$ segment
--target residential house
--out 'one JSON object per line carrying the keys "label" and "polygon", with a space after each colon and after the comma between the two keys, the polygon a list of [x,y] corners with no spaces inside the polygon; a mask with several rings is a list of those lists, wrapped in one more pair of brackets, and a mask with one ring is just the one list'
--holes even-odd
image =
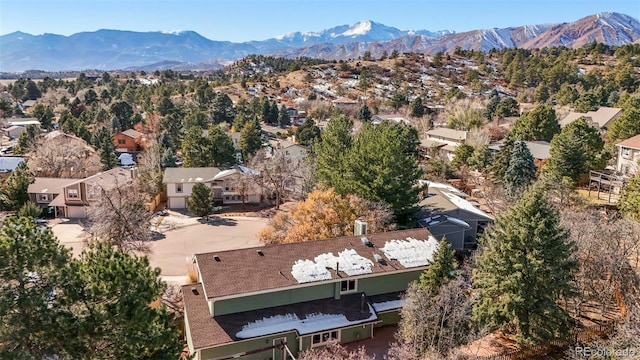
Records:
{"label": "residential house", "polygon": [[167,207],[171,209],[187,209],[187,199],[191,195],[193,187],[196,183],[203,183],[210,187],[214,194],[214,204],[260,203],[262,200],[262,192],[250,180],[249,176],[253,174],[254,170],[241,166],[235,166],[229,169],[222,169],[215,167],[191,168],[166,168],[163,177],[163,183],[166,187],[167,199]]}
{"label": "residential house", "polygon": [[115,147],[117,151],[124,152],[138,152],[143,150],[145,143],[145,138],[143,134],[133,129],[130,129],[114,134],[112,138]]}
{"label": "residential house", "polygon": [[36,105],[36,100],[26,100],[21,104],[21,108],[23,111],[27,111]]}
{"label": "residential house", "polygon": [[25,161],[25,157],[18,157],[0,156],[0,179],[3,179],[9,176],[21,163]]}
{"label": "residential house", "polygon": [[371,121],[374,125],[378,125],[384,121],[388,121],[391,123],[396,123],[405,125],[409,125],[411,123],[407,119],[401,116],[397,115],[374,115],[371,120]]}
{"label": "residential house", "polygon": [[308,154],[308,150],[305,146],[286,140],[273,139],[268,141],[273,150],[283,150],[285,155],[289,160],[302,161]]}
{"label": "residential house", "polygon": [[26,127],[22,126],[13,125],[3,130],[8,138],[12,139],[17,139],[26,129]]}
{"label": "residential house", "polygon": [[421,181],[422,185],[428,186],[426,196],[417,204],[421,207],[419,224],[427,229],[438,239],[445,237],[455,250],[474,249],[477,245],[477,239],[494,219],[489,215],[480,209],[478,205],[467,200],[468,196],[451,185],[425,181]]}
{"label": "residential house", "polygon": [[588,123],[592,126],[602,131],[606,131],[611,122],[617,118],[622,114],[622,108],[601,107],[596,111],[590,111],[586,113],[575,112],[571,112],[564,117],[560,122],[561,128],[565,126],[581,117],[585,117]]}
{"label": "residential house", "polygon": [[36,177],[34,183],[29,186],[28,191],[30,199],[42,207],[52,207],[56,216],[71,218],[86,218],[87,214],[86,209],[90,205],[92,201],[99,200],[102,193],[132,182],[136,174],[136,169],[132,169],[114,168],[83,179],[54,178],[42,178]]}
{"label": "residential house", "polygon": [[358,107],[358,101],[354,100],[345,97],[341,97],[332,101],[333,106],[342,109],[354,109]]}
{"label": "residential house", "polygon": [[426,137],[424,142],[421,142],[421,145],[427,147],[436,148],[451,161],[453,158],[456,147],[464,143],[468,140],[469,132],[442,127],[429,130],[425,133]]}
{"label": "residential house", "polygon": [[415,281],[428,266],[438,246],[437,240],[425,228],[285,244],[267,245],[263,247],[199,254],[193,257],[199,283],[183,286],[185,330],[189,351],[197,360],[212,359],[291,359],[289,352],[294,356],[305,350],[324,346],[334,341],[342,344],[373,337],[378,327],[397,323],[403,302],[401,296],[411,282]]}
{"label": "residential house", "polygon": [[640,134],[639,134],[616,144],[618,152],[616,167],[617,172],[626,177],[632,177],[639,173],[640,173]]}
{"label": "residential house", "polygon": [[[540,170],[542,167],[550,157],[550,143],[545,141],[524,141],[533,158],[537,169]],[[501,149],[504,143],[504,139],[489,145],[488,149],[496,153]]]}
{"label": "residential house", "polygon": [[41,126],[41,125],[40,121],[35,118],[12,118],[8,120],[7,124],[9,127],[14,126],[20,126],[25,127],[29,125],[34,125]]}

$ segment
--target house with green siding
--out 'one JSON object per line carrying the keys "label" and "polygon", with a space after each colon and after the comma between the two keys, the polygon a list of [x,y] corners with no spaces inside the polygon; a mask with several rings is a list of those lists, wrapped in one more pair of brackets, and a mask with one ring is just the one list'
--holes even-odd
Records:
{"label": "house with green siding", "polygon": [[198,283],[183,286],[185,317],[185,331],[190,352],[198,360],[247,359],[256,360],[275,360],[290,359],[306,349],[325,346],[331,342],[347,343],[375,336],[376,328],[397,323],[402,302],[401,296],[411,282],[417,279],[427,267],[438,247],[438,241],[425,229],[407,230],[287,244],[283,244],[195,255],[193,259],[198,275]]}

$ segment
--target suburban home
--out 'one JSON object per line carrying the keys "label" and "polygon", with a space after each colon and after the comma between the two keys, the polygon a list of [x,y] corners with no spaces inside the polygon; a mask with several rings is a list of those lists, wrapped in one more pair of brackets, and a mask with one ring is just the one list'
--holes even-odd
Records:
{"label": "suburban home", "polygon": [[2,156],[0,156],[0,179],[3,179],[9,176],[21,163],[25,161],[25,157]]}
{"label": "suburban home", "polygon": [[[542,167],[550,157],[550,143],[545,141],[524,141],[533,158],[537,169],[540,170]],[[504,139],[489,145],[488,149],[496,153],[501,149],[504,143]]]}
{"label": "suburban home", "polygon": [[262,199],[262,194],[259,188],[255,186],[248,176],[252,174],[254,171],[243,166],[236,166],[229,169],[222,169],[215,167],[187,168],[166,168],[163,177],[163,183],[166,187],[167,201],[167,207],[170,209],[187,209],[187,199],[191,195],[193,187],[196,183],[203,183],[208,185],[214,192],[214,204],[230,204],[253,203],[260,203]]}
{"label": "suburban home", "polygon": [[391,123],[397,123],[405,125],[409,125],[411,123],[407,119],[399,115],[374,115],[371,120],[372,124],[377,125],[383,122],[384,121],[388,121]]}
{"label": "suburban home", "polygon": [[5,131],[6,136],[12,139],[17,139],[26,129],[26,127],[22,126],[13,125],[3,130]]}
{"label": "suburban home", "polygon": [[34,125],[41,126],[41,125],[40,121],[35,118],[12,118],[8,120],[7,124],[9,127],[12,126],[20,126],[25,127],[29,125]]}
{"label": "suburban home", "polygon": [[44,178],[36,177],[33,183],[29,185],[28,192],[30,199],[43,208],[51,207],[56,217],[77,218],[86,218],[87,214],[86,209],[91,202],[99,199],[103,191],[108,191],[128,183],[132,182],[136,174],[136,169],[115,168],[83,179],[53,178]]}
{"label": "suburban home", "polygon": [[560,122],[561,128],[565,126],[581,117],[585,117],[588,123],[592,126],[602,131],[606,131],[611,122],[617,118],[622,114],[622,108],[601,107],[596,111],[590,111],[586,113],[575,112],[571,112],[564,117]]}
{"label": "suburban home", "polygon": [[308,149],[304,146],[290,141],[284,140],[269,140],[269,144],[273,150],[283,150],[286,157],[291,160],[302,161],[308,154]]}
{"label": "suburban home", "polygon": [[453,158],[456,147],[464,143],[468,140],[468,136],[469,132],[442,127],[438,127],[425,132],[426,137],[421,144],[422,146],[439,149],[440,153],[445,155],[450,162]]}
{"label": "suburban home", "polygon": [[468,196],[451,185],[426,181],[421,181],[422,185],[428,186],[426,196],[418,203],[421,208],[419,215],[419,224],[427,229],[439,240],[444,236],[455,250],[463,250],[474,249],[477,245],[477,239],[494,219],[475,204],[467,200]]}
{"label": "suburban home", "polygon": [[626,177],[632,177],[640,172],[640,134],[616,144],[618,151],[616,171]]}
{"label": "suburban home", "polygon": [[25,100],[21,105],[21,109],[24,111],[26,111],[30,109],[35,106],[36,102],[36,100]]}
{"label": "suburban home", "polygon": [[189,350],[198,360],[231,359],[291,359],[303,350],[325,346],[330,342],[347,343],[375,336],[376,328],[397,323],[403,302],[401,296],[411,282],[415,281],[427,267],[439,245],[436,239],[424,228],[344,237],[297,243],[281,244],[212,253],[197,254],[192,258],[198,277],[198,283],[183,286],[185,330]]}
{"label": "suburban home", "polygon": [[357,108],[358,104],[358,101],[348,98],[344,97],[340,97],[332,101],[333,106],[338,108],[345,109],[353,109]]}
{"label": "suburban home", "polygon": [[123,152],[136,152],[140,151],[144,148],[145,142],[145,138],[143,134],[133,129],[129,129],[124,131],[114,134],[112,138],[115,147],[118,151]]}

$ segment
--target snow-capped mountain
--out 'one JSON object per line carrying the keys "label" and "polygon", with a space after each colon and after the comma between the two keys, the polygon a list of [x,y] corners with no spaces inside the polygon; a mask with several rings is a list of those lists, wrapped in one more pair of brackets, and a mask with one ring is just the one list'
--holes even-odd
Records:
{"label": "snow-capped mountain", "polygon": [[36,36],[20,32],[0,36],[0,72],[17,72],[35,69],[50,71],[95,69],[106,70],[112,69],[139,68],[162,67],[169,63],[173,68],[190,69],[210,69],[252,54],[293,57],[304,56],[336,60],[356,59],[368,50],[375,59],[385,51],[414,52],[432,54],[439,51],[450,52],[457,48],[487,51],[493,48],[517,47],[528,48],[556,46],[579,47],[594,41],[612,45],[621,45],[640,41],[640,22],[635,18],[620,13],[599,13],[571,23],[536,25],[478,30],[460,33],[445,30],[434,32],[426,30],[401,30],[369,20],[350,25],[343,25],[316,32],[292,32],[268,40],[237,43],[209,40],[192,31],[170,32],[137,32],[113,30],[100,30],[93,32],[84,32],[66,36],[47,34]]}

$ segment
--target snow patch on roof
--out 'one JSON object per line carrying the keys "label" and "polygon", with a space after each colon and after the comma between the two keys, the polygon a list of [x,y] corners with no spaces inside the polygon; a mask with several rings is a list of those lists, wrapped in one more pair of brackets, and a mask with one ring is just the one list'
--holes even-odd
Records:
{"label": "snow patch on roof", "polygon": [[451,193],[443,192],[443,195],[447,197],[451,203],[453,203],[457,208],[469,211],[486,218],[492,219],[492,217],[472,204],[468,201],[457,196]]}
{"label": "snow patch on roof", "polygon": [[397,260],[406,268],[425,266],[429,264],[433,260],[433,256],[439,246],[438,242],[433,236],[429,236],[429,239],[425,240],[420,240],[413,238],[408,238],[405,240],[392,240],[385,242],[385,246],[381,249],[389,260]]}
{"label": "snow patch on roof", "polygon": [[402,307],[406,302],[406,300],[402,299],[399,299],[395,300],[391,300],[383,302],[377,303],[373,303],[372,305],[376,312],[380,312],[385,311],[398,309]]}
{"label": "snow patch on roof", "polygon": [[333,253],[326,253],[316,256],[314,260],[318,264],[331,269],[338,271],[338,270],[343,272],[350,276],[360,275],[370,273],[372,272],[373,262],[366,258],[361,256],[353,249],[346,249],[339,253],[337,258]]}
{"label": "snow patch on roof", "polygon": [[369,304],[369,313],[372,315],[363,320],[349,321],[344,314],[330,314],[314,313],[305,315],[305,319],[300,319],[297,315],[292,313],[265,318],[247,324],[242,327],[242,330],[236,333],[236,338],[245,339],[296,330],[301,335],[309,334],[327,330],[350,326],[373,321],[377,319],[376,313]]}
{"label": "snow patch on roof", "polygon": [[331,275],[324,265],[318,264],[308,259],[302,260],[302,259],[296,261],[292,268],[291,273],[294,278],[300,283],[304,283],[331,279]]}

